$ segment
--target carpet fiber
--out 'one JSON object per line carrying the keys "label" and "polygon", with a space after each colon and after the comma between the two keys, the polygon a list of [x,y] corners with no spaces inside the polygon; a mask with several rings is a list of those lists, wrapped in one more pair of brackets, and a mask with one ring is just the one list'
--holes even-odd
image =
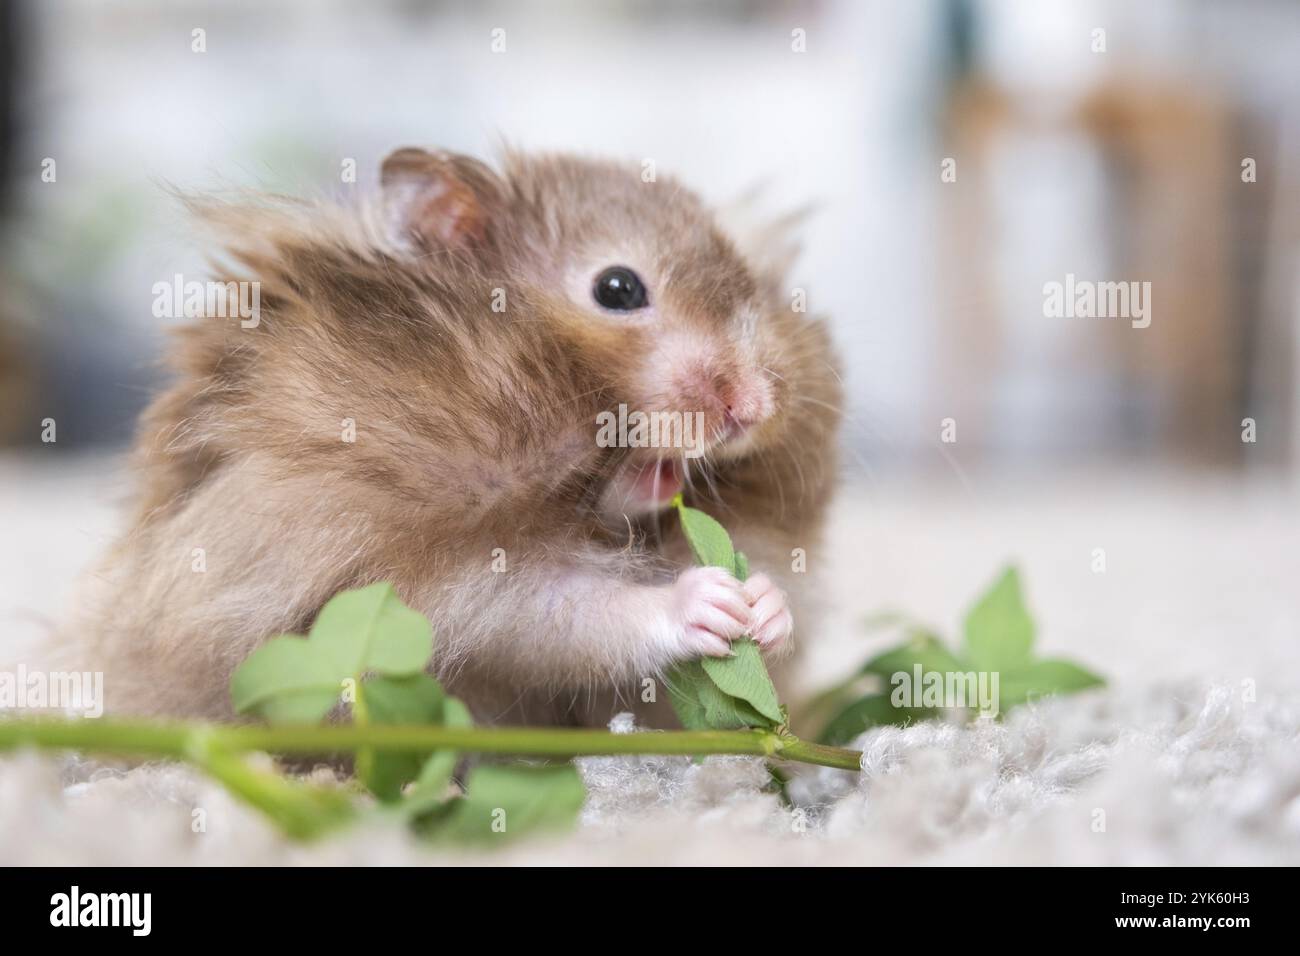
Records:
{"label": "carpet fiber", "polygon": [[[0,759],[0,864],[418,863],[481,860],[509,863],[729,864],[908,863],[1242,864],[1300,862],[1300,681],[1296,676],[1300,598],[1294,585],[1300,511],[1289,489],[1178,485],[1158,476],[1104,478],[974,492],[948,485],[860,486],[844,492],[831,526],[832,554],[845,556],[842,567],[822,569],[828,610],[824,636],[809,644],[808,689],[842,674],[889,640],[860,626],[864,614],[887,607],[908,611],[950,635],[958,633],[962,611],[1009,557],[1021,567],[1044,653],[1072,656],[1109,679],[1108,687],[1015,709],[1001,721],[872,729],[856,742],[864,754],[862,775],[804,767],[788,787],[793,807],[771,792],[763,763],[748,758],[604,758],[581,761],[590,796],[575,834],[483,852],[432,852],[390,829],[360,828],[311,846],[291,844],[217,786],[181,766],[154,765],[125,770],[73,758],[19,754]],[[112,525],[93,462],[77,473],[34,474],[30,465],[5,462],[0,469],[5,525],[19,528],[18,551],[7,554],[2,609],[8,633],[34,640],[66,599],[68,583]],[[1107,570],[1095,571],[1096,548],[1106,550]]]}

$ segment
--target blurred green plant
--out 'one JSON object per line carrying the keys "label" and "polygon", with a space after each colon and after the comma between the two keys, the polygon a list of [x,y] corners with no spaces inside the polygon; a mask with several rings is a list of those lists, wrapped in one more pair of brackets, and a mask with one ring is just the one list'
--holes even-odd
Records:
{"label": "blurred green plant", "polygon": [[[975,709],[969,698],[963,707],[954,707],[950,700],[935,706],[915,691],[918,677],[936,687],[969,686],[969,678],[995,674],[997,695],[994,712],[999,715],[1030,700],[1054,694],[1072,693],[1105,684],[1103,678],[1068,660],[1034,657],[1035,625],[1024,603],[1018,570],[1008,566],[969,611],[964,622],[963,646],[960,651],[951,651],[932,630],[899,614],[880,614],[866,622],[870,628],[897,627],[904,631],[905,641],[870,658],[847,679],[818,694],[807,707],[809,713],[826,721],[817,739],[827,745],[843,745],[871,727],[884,724],[902,725],[956,710],[967,716]],[[910,694],[900,693],[906,683]]]}

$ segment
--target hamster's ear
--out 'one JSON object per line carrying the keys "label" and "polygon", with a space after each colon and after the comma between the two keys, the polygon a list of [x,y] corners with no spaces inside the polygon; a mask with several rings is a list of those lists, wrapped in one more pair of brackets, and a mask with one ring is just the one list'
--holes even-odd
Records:
{"label": "hamster's ear", "polygon": [[502,196],[502,184],[494,172],[484,164],[471,158],[445,152],[430,152],[417,148],[402,148],[389,155],[381,166],[384,214],[392,237],[400,242],[413,242],[423,248],[454,248],[472,245],[486,239]]}
{"label": "hamster's ear", "polygon": [[764,209],[763,187],[757,186],[720,208],[717,214],[719,224],[753,268],[770,281],[782,285],[803,249],[798,233],[815,211],[813,205],[806,205],[781,214],[771,215]]}

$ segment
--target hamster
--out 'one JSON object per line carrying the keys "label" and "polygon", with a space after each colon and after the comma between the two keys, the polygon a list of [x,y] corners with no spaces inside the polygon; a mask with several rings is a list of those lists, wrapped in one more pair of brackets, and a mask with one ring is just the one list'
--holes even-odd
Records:
{"label": "hamster", "polygon": [[[652,725],[672,726],[663,678],[678,661],[728,653],[729,641],[751,632],[774,664],[789,654],[802,587],[801,554],[815,564],[823,515],[834,487],[840,392],[835,356],[824,323],[793,308],[771,240],[748,252],[723,233],[711,208],[672,179],[644,182],[638,165],[507,151],[496,169],[466,156],[406,147],[384,160],[377,199],[355,208],[268,198],[190,204],[221,241],[223,281],[258,283],[258,321],[207,316],[180,330],[168,356],[176,381],[144,412],[135,449],[141,495],[129,527],[95,575],[96,592],[76,629],[83,666],[103,671],[109,711],[227,719],[232,671],[262,642],[279,633],[306,633],[321,606],[338,591],[384,580],[433,622],[435,673],[484,722],[600,725],[620,709],[649,710]],[[726,525],[753,570],[744,585],[720,569],[696,568],[670,503],[676,492]],[[623,412],[684,412],[704,426],[696,448],[625,447],[597,440],[598,422]]]}

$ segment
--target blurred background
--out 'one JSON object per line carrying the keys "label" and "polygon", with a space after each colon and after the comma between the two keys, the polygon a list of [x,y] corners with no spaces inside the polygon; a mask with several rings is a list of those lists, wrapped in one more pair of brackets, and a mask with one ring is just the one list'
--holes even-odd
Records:
{"label": "blurred background", "polygon": [[[152,316],[153,283],[204,267],[166,190],[250,185],[307,195],[373,188],[377,161],[394,146],[418,142],[489,156],[499,141],[650,159],[722,203],[760,184],[772,209],[815,203],[794,281],[834,323],[849,373],[852,461],[875,469],[947,467],[940,422],[953,417],[962,462],[1055,467],[1103,458],[1168,460],[1191,465],[1296,467],[1295,329],[1300,293],[1300,4],[1279,0],[1236,2],[799,2],[337,2],[44,2],[4,5],[3,240],[0,434],[8,444],[40,443],[42,418],[56,418],[60,446],[122,443],[155,377],[154,362],[167,321]],[[1144,330],[1122,320],[1044,317],[1043,283],[1079,279],[1151,282],[1154,321]],[[1242,417],[1257,420],[1256,445],[1241,442]],[[344,160],[356,161],[356,183],[341,181]]]}
{"label": "blurred background", "polygon": [[[865,529],[900,543],[928,542],[917,562],[945,560],[956,520],[978,502],[990,528],[1009,513],[1035,528],[1092,500],[1092,527],[1109,515],[1129,532],[1169,495],[1205,479],[1221,490],[1209,507],[1242,500],[1242,489],[1300,487],[1296,325],[1300,296],[1300,4],[1290,0],[1104,2],[1100,0],[921,0],[917,2],[612,0],[608,2],[252,2],[9,0],[0,23],[0,443],[0,481],[11,545],[4,570],[16,597],[89,558],[111,526],[107,510],[121,489],[115,458],[158,377],[156,359],[169,322],[152,316],[153,283],[201,270],[204,261],[167,191],[250,185],[309,196],[373,188],[379,160],[396,145],[428,144],[484,155],[500,141],[648,159],[722,203],[760,185],[773,211],[815,203],[794,281],[833,322],[849,388],[846,469],[866,495],[897,504],[898,523]],[[1151,325],[1139,330],[1124,319],[1046,317],[1043,285],[1066,278],[1151,283]],[[963,602],[1001,554],[1034,551],[1010,531],[945,594]],[[892,576],[918,564],[879,559],[878,591],[906,600],[911,584]],[[1193,497],[1162,516],[1162,529],[1185,527],[1205,502]],[[994,493],[1019,474],[1041,498]],[[1072,561],[1087,575],[1090,540],[1081,532]],[[1260,528],[1295,502],[1273,495]],[[1230,556],[1259,557],[1252,529]],[[1102,500],[1106,482],[1144,494]],[[1217,511],[1222,536],[1247,525]],[[46,418],[57,421],[57,445],[40,441]],[[1060,577],[1060,598],[1078,593],[1079,580]],[[1243,441],[1244,418],[1255,421],[1255,441]],[[340,176],[348,160],[356,161],[356,183]],[[944,442],[944,419],[954,421],[956,442]],[[935,503],[955,488],[951,511]]]}

